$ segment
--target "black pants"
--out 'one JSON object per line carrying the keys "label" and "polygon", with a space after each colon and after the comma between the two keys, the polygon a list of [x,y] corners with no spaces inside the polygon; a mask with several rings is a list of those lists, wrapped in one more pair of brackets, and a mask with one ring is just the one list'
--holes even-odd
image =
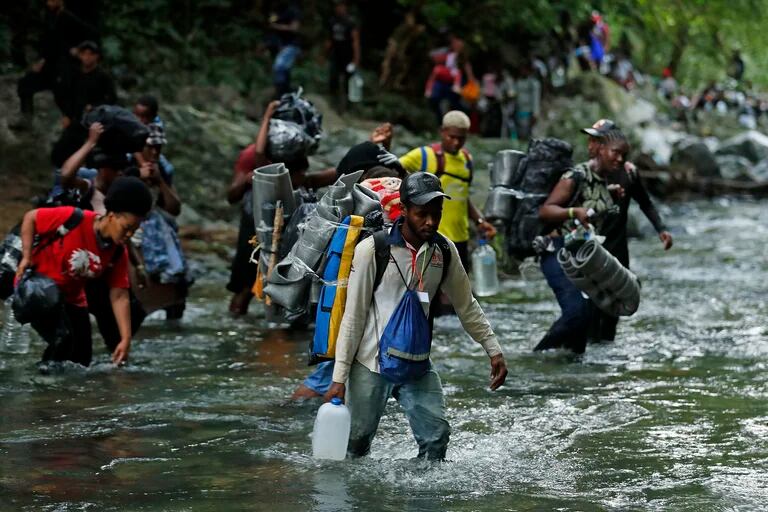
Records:
{"label": "black pants", "polygon": [[[110,292],[109,286],[105,279],[101,278],[88,281],[86,285],[86,295],[88,303],[87,311],[95,317],[99,331],[109,352],[113,352],[121,340],[120,333],[109,296]],[[145,312],[138,300],[130,290],[130,299],[131,325],[132,336],[137,332],[146,316]]]}
{"label": "black pants", "polygon": [[234,293],[239,293],[246,289],[251,289],[256,280],[257,270],[257,265],[250,263],[250,259],[253,249],[249,242],[255,234],[255,230],[253,216],[243,211],[241,215],[236,252],[231,267],[230,279],[225,288]]}
{"label": "black pants", "polygon": [[92,341],[90,321],[87,308],[64,303],[56,313],[44,318],[35,319],[31,324],[34,329],[48,344],[42,356],[42,361],[71,361],[86,366],[90,365],[92,358]]}
{"label": "black pants", "polygon": [[55,62],[46,62],[40,72],[29,71],[24,76],[20,78],[17,84],[17,92],[20,102],[21,112],[25,114],[33,114],[34,106],[33,98],[36,93],[48,90],[53,91],[55,103],[61,111],[65,102],[64,83],[68,81],[72,64],[68,57],[61,57]]}
{"label": "black pants", "polygon": [[[603,311],[590,301],[591,312],[587,336],[590,342],[595,343],[615,341],[615,339],[619,318]],[[629,269],[629,258],[628,245],[626,239],[622,243],[618,243],[613,247],[609,245],[607,248],[611,254],[615,256],[625,268]]]}

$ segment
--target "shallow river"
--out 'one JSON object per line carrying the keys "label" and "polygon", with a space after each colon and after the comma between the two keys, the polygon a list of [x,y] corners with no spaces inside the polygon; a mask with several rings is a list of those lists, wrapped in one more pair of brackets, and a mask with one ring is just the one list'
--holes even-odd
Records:
{"label": "shallow river", "polygon": [[0,510],[304,511],[371,510],[401,511],[540,510],[752,510],[768,508],[768,275],[766,202],[722,201],[677,205],[668,219],[676,237],[675,249],[666,254],[653,236],[632,242],[633,267],[644,281],[643,302],[637,314],[621,323],[617,343],[590,347],[581,361],[562,354],[532,354],[530,350],[558,312],[553,296],[542,280],[504,282],[505,294],[483,304],[506,350],[510,374],[506,385],[496,393],[487,390],[489,365],[479,346],[462,333],[457,319],[438,319],[433,359],[444,383],[452,435],[446,464],[411,461],[417,452],[405,419],[392,401],[368,458],[343,462],[318,462],[310,458],[312,422],[318,403],[292,404],[285,399],[305,373],[307,333],[265,329],[259,320],[229,320],[224,293],[213,283],[197,285],[182,326],[168,328],[162,319],[149,320],[135,343],[130,367],[113,370],[100,346],[98,363],[86,371],[73,368],[53,376],[38,375],[34,367],[39,345],[29,355],[0,355]]}

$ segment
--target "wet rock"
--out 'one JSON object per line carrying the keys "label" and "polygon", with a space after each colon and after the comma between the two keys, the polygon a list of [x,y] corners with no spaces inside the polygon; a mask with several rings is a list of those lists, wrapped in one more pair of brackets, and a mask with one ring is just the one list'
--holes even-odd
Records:
{"label": "wet rock", "polygon": [[675,145],[669,162],[675,166],[692,169],[698,177],[719,177],[719,167],[714,155],[705,142],[698,138],[691,137],[680,141],[679,143]]}
{"label": "wet rock", "polygon": [[752,172],[752,163],[745,157],[734,155],[721,155],[719,154],[715,156],[720,169],[720,176],[725,179],[739,181],[753,181]]}
{"label": "wet rock", "polygon": [[646,123],[653,122],[657,114],[657,108],[650,102],[640,98],[637,98],[629,107],[619,114],[624,127],[630,127]]}
{"label": "wet rock", "polygon": [[752,167],[751,174],[754,181],[759,182],[768,182],[768,159],[761,161],[757,164]]}
{"label": "wet rock", "polygon": [[734,155],[746,158],[753,163],[755,163],[768,158],[768,136],[754,130],[752,130],[737,135],[722,142],[716,154],[725,155]]}
{"label": "wet rock", "polygon": [[687,136],[684,133],[655,125],[652,125],[640,130],[640,149],[642,153],[651,157],[656,165],[664,166],[669,165],[673,151],[673,145]]}

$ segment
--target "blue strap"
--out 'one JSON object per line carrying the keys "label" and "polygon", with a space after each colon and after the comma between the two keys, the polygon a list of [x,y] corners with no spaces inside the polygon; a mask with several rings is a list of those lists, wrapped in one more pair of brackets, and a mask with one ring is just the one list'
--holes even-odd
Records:
{"label": "blue strap", "polygon": [[420,148],[421,152],[421,166],[420,170],[421,172],[425,172],[427,168],[427,157],[426,146],[423,146]]}

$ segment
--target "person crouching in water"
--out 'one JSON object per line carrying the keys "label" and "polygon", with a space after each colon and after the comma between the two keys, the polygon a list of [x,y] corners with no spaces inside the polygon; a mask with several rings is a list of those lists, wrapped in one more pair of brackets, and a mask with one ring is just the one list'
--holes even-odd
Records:
{"label": "person crouching in water", "polygon": [[90,365],[92,358],[92,337],[85,288],[86,281],[104,276],[109,282],[109,299],[120,331],[120,341],[112,353],[112,363],[119,364],[127,360],[131,345],[131,320],[129,300],[128,255],[124,245],[137,228],[152,206],[152,196],[142,181],[132,177],[120,177],[113,182],[105,197],[106,214],[100,215],[92,211],[81,211],[82,219],[61,237],[37,250],[34,243],[36,236],[41,238],[51,236],[69,221],[76,209],[72,207],[33,209],[24,216],[21,227],[22,257],[17,270],[17,280],[30,268],[55,282],[63,298],[60,314],[54,318],[34,318],[30,325],[49,343],[42,357],[43,365],[52,361],[71,361],[86,366]]}
{"label": "person crouching in water", "polygon": [[[490,388],[495,390],[505,382],[507,371],[501,348],[486,317],[472,293],[469,280],[460,260],[455,244],[437,232],[442,214],[444,194],[438,177],[433,174],[421,172],[407,176],[402,182],[400,192],[402,215],[385,235],[389,251],[388,263],[378,288],[374,290],[376,272],[375,235],[364,240],[356,246],[349,278],[345,312],[339,330],[332,384],[324,398],[347,398],[351,416],[351,430],[347,454],[362,457],[368,453],[389,397],[394,397],[403,408],[419,447],[418,456],[433,460],[444,460],[450,433],[440,378],[428,358],[431,345],[431,307],[441,288],[451,301],[463,326],[490,358],[491,376]],[[414,322],[389,326],[390,322],[402,310],[401,301],[411,299],[416,289],[419,303],[413,314]],[[396,343],[384,344],[391,334],[407,337],[411,346],[396,348]],[[429,325],[417,327],[419,319]],[[420,318],[415,315],[420,312],[425,316]]]}
{"label": "person crouching in water", "polygon": [[[611,217],[605,224],[600,234],[606,237],[603,247],[620,261],[623,267],[630,268],[627,228],[630,200],[634,199],[646,217],[651,223],[656,231],[664,249],[669,250],[673,244],[673,238],[654,205],[640,178],[639,172],[632,162],[626,161],[623,165],[612,170],[607,177],[608,188],[612,190],[619,209],[618,215]],[[619,318],[602,311],[593,302],[588,335],[589,343],[609,342],[614,341]],[[615,122],[602,118],[589,128],[581,129],[589,136],[588,151],[591,158],[597,156],[603,143],[604,136],[616,128]]]}
{"label": "person crouching in water", "polygon": [[617,127],[606,130],[594,152],[594,157],[565,172],[539,210],[539,217],[544,224],[553,228],[546,248],[541,255],[541,269],[561,308],[562,314],[533,350],[538,351],[550,349],[565,348],[579,354],[585,352],[591,313],[591,301],[568,279],[557,260],[556,254],[564,245],[564,234],[574,228],[577,221],[586,227],[593,226],[599,235],[607,223],[612,221],[619,211],[608,185],[607,178],[614,170],[623,168],[629,148],[626,138]]}

